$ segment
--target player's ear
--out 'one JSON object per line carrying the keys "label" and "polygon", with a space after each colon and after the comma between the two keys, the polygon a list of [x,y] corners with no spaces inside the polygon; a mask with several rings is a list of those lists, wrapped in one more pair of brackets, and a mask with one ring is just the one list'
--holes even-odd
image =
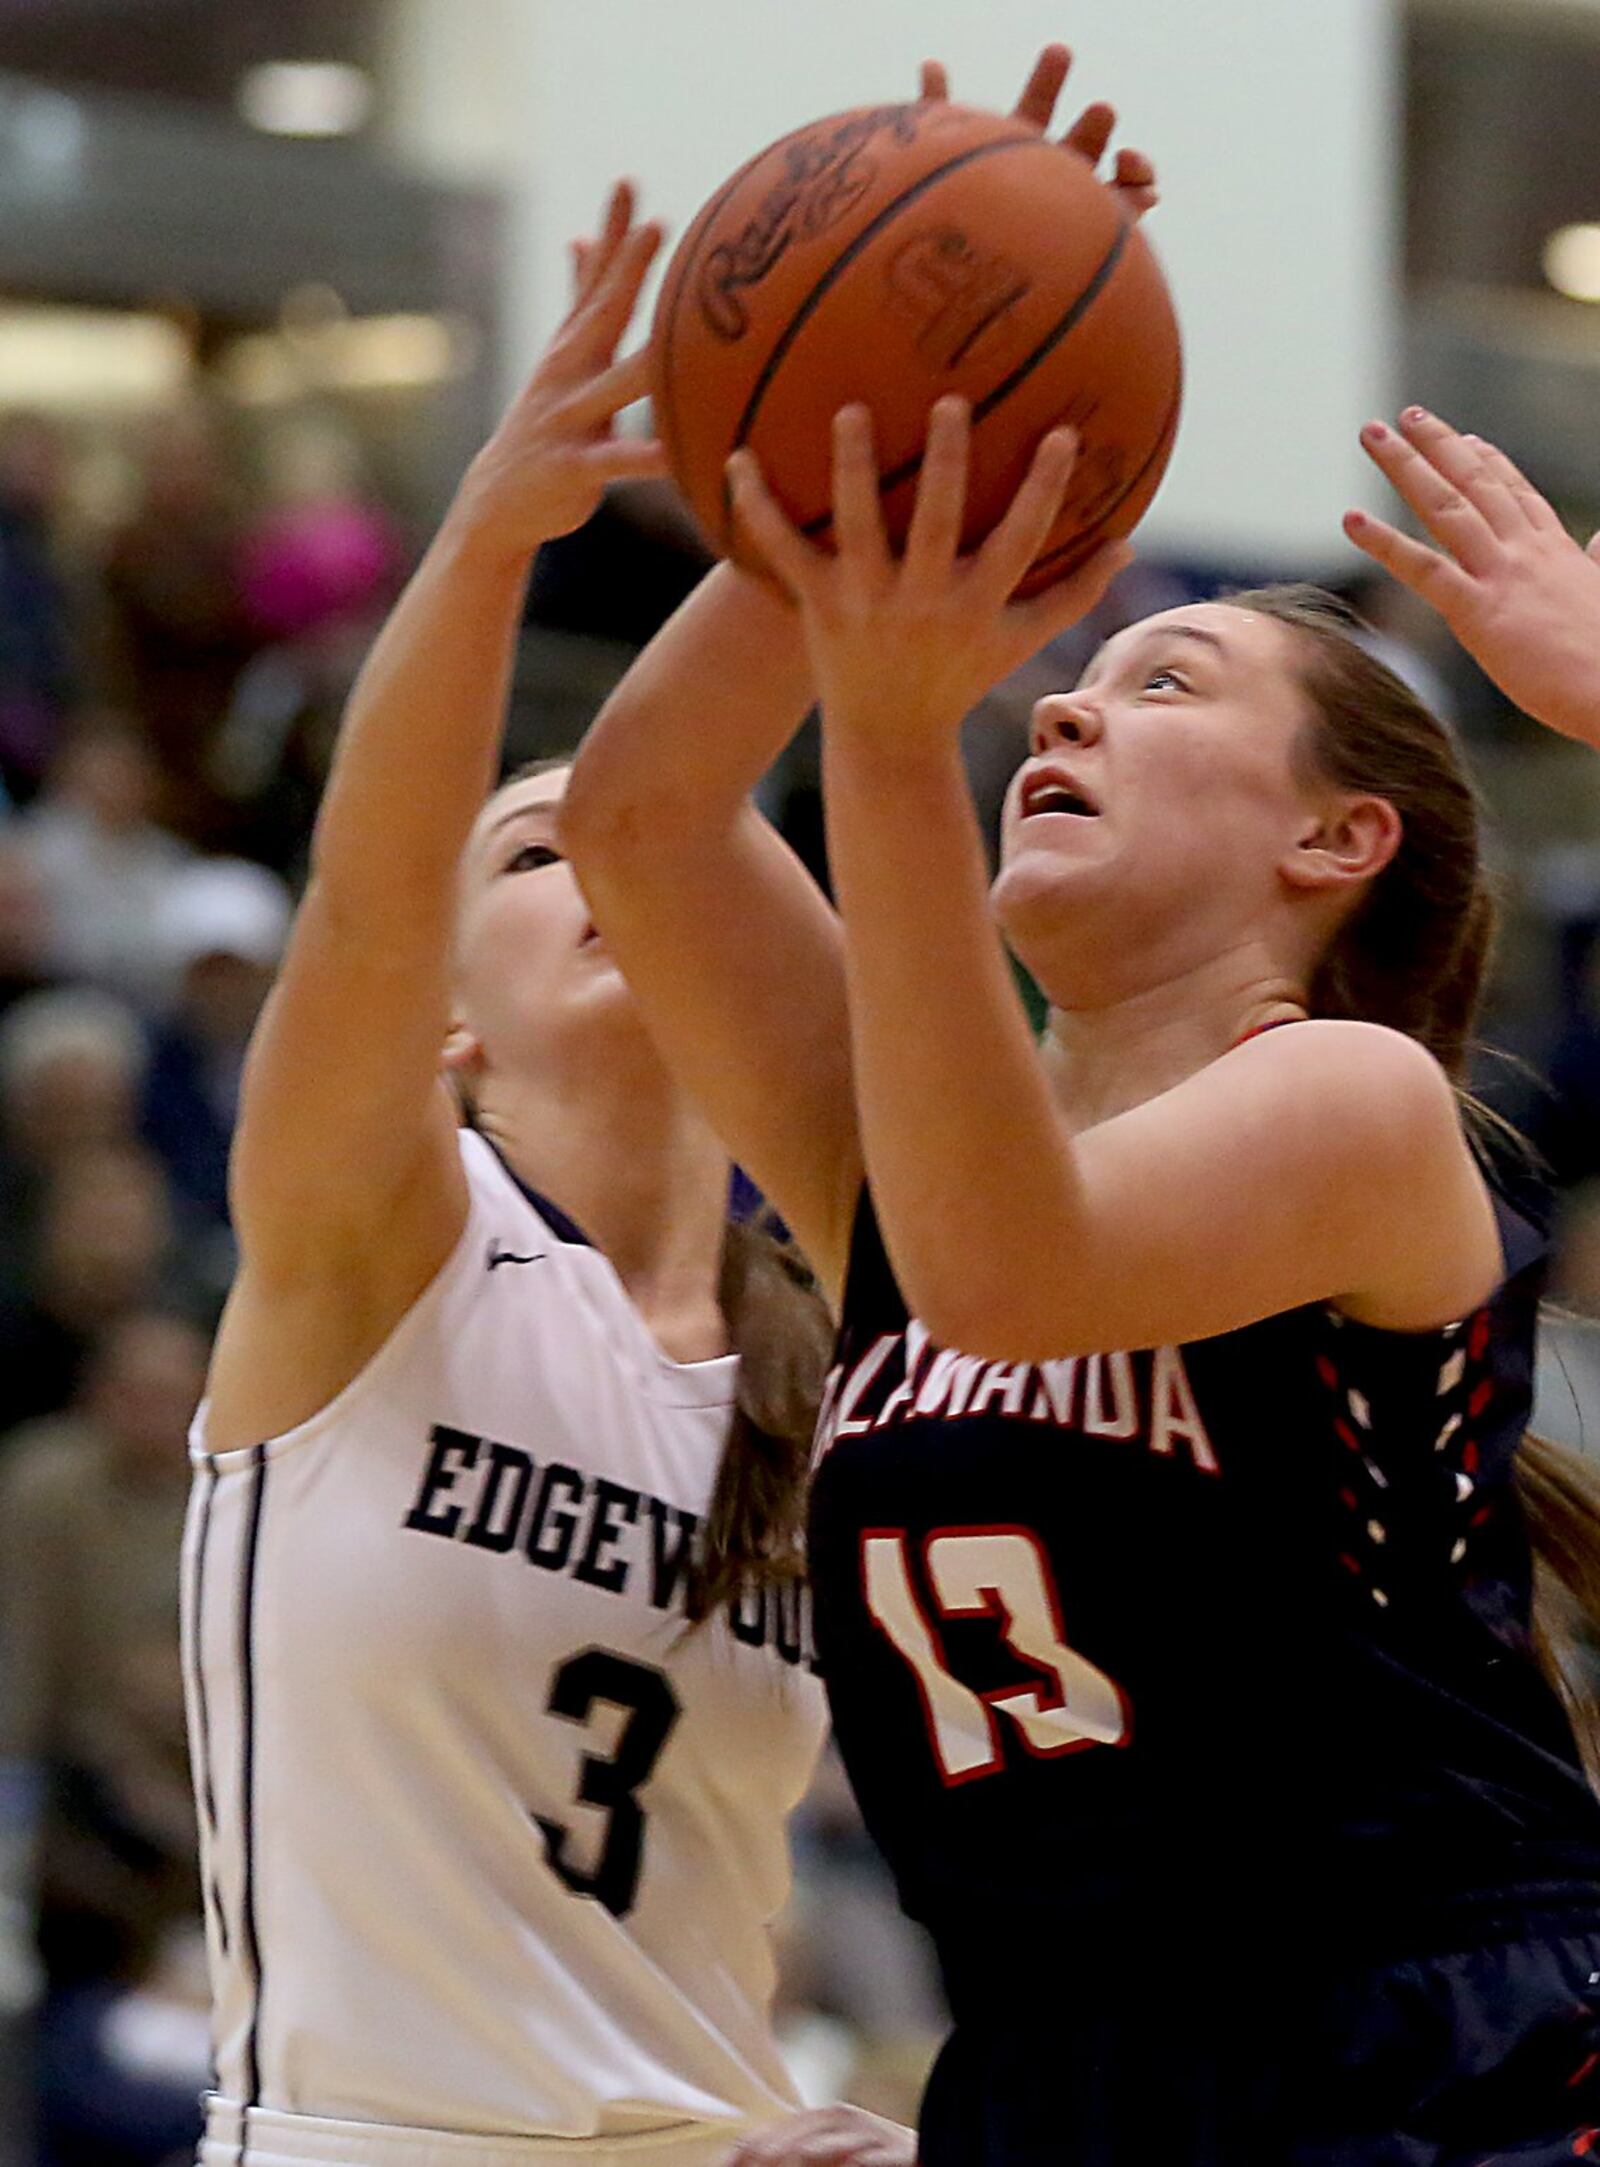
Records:
{"label": "player's ear", "polygon": [[1300,891],[1328,891],[1358,886],[1374,879],[1393,860],[1402,839],[1401,816],[1387,799],[1372,795],[1336,797],[1310,816],[1289,852],[1280,861],[1280,874],[1288,885]]}
{"label": "player's ear", "polygon": [[475,1034],[462,1022],[456,1020],[451,1023],[445,1039],[441,1055],[441,1064],[447,1075],[464,1075],[478,1066],[482,1058],[482,1046]]}

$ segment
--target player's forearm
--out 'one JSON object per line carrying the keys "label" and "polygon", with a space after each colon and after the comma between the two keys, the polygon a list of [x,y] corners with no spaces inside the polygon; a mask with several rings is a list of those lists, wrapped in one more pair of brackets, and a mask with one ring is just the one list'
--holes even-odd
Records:
{"label": "player's forearm", "polygon": [[845,929],[855,1083],[866,1165],[887,1244],[908,1302],[937,1340],[1001,1358],[1017,1297],[1046,1254],[1068,1265],[1075,1217],[1072,1161],[1022,1005],[990,913],[983,849],[958,751],[891,753],[824,728],[824,769],[830,861]]}
{"label": "player's forearm", "polygon": [[797,614],[785,601],[726,563],[709,575],[642,652],[593,723],[579,751],[565,797],[562,829],[581,876],[623,869],[641,852],[657,858],[675,849],[696,850],[732,821],[760,778],[794,732],[812,702],[812,683]]}
{"label": "player's forearm", "polygon": [[318,892],[344,923],[370,924],[387,937],[434,930],[442,940],[450,922],[459,854],[496,774],[529,563],[480,547],[466,496],[452,510],[370,653],[348,703],[313,841],[313,870]]}

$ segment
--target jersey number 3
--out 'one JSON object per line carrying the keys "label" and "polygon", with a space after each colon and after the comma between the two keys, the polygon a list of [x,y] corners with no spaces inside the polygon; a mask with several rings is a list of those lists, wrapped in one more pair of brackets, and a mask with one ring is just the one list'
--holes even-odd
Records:
{"label": "jersey number 3", "polygon": [[570,1657],[555,1673],[548,1712],[578,1723],[589,1723],[599,1702],[622,1712],[624,1719],[610,1756],[584,1756],[576,1802],[605,1811],[606,1819],[597,1862],[586,1868],[573,1864],[569,1855],[571,1832],[560,1821],[534,1816],[545,1838],[549,1865],[573,1892],[594,1898],[616,1917],[625,1917],[635,1902],[642,1865],[645,1822],[636,1794],[647,1781],[678,1718],[679,1704],[668,1678],[659,1671],[598,1647]]}
{"label": "jersey number 3", "polygon": [[1005,1765],[1001,1718],[1010,1723],[1028,1751],[1043,1758],[1127,1741],[1132,1727],[1128,1705],[1117,1683],[1064,1643],[1059,1601],[1047,1558],[1034,1534],[1022,1528],[991,1527],[935,1530],[923,1542],[926,1580],[941,1618],[953,1619],[987,1615],[998,1620],[1006,1647],[1038,1675],[1023,1684],[980,1693],[954,1677],[913,1582],[906,1532],[870,1530],[860,1538],[864,1592],[871,1616],[915,1674],[936,1759],[947,1786],[1000,1772]]}

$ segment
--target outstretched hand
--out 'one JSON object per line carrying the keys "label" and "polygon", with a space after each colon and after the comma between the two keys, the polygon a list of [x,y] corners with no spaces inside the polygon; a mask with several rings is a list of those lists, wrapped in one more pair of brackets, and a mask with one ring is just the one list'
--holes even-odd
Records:
{"label": "outstretched hand", "polygon": [[649,359],[644,351],[619,361],[616,356],[662,236],[658,225],[634,223],[634,190],[620,182],[611,193],[599,238],[574,246],[575,293],[572,305],[525,387],[468,471],[456,507],[475,538],[514,556],[529,556],[543,542],[574,530],[591,517],[607,487],[617,481],[658,476],[667,472],[665,453],[657,441],[614,435],[614,417],[648,391]]}
{"label": "outstretched hand", "polygon": [[1499,449],[1413,406],[1401,416],[1399,431],[1375,421],[1362,431],[1363,446],[1438,546],[1434,548],[1359,510],[1346,514],[1343,528],[1351,541],[1439,613],[1457,640],[1515,705],[1550,728],[1600,748],[1600,535],[1585,549],[1570,537],[1554,509]]}
{"label": "outstretched hand", "polygon": [[914,2132],[852,2106],[842,2105],[793,2115],[746,2139],[730,2155],[724,2167],[915,2167],[917,2147]]}
{"label": "outstretched hand", "polygon": [[[1047,132],[1072,65],[1071,51],[1062,44],[1046,45],[1035,63],[1013,111],[1013,117],[1043,133]],[[1150,159],[1139,150],[1123,149],[1118,151],[1108,184],[1134,220],[1154,208],[1159,199],[1156,171]],[[1117,118],[1114,107],[1102,101],[1089,105],[1061,140],[1097,170],[1109,146]],[[929,60],[922,64],[919,96],[928,103],[949,99],[949,73],[941,61]]]}
{"label": "outstretched hand", "polygon": [[990,688],[1095,606],[1133,551],[1125,542],[1105,545],[1076,572],[1028,600],[1013,598],[1059,515],[1078,450],[1074,432],[1061,428],[1046,434],[1006,514],[974,553],[959,555],[968,484],[970,408],[965,400],[946,396],[933,409],[910,528],[902,556],[893,554],[884,526],[870,412],[860,404],[840,410],[833,425],[833,555],[809,542],[775,502],[753,453],[743,448],[728,461],[733,513],[744,543],[798,603],[826,728],[849,729],[905,749],[951,733]]}

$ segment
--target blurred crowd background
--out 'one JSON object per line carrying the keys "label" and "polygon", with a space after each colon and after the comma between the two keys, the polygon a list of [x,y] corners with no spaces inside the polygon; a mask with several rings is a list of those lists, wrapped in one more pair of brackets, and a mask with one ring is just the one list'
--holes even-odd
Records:
{"label": "blurred crowd background", "polygon": [[[585,143],[628,98],[642,138],[688,94],[691,52],[717,119],[679,211],[764,138],[824,110],[905,91],[922,56],[880,5],[848,10],[868,58],[742,97],[740,40],[794,37],[778,0],[592,0],[582,31],[613,59],[573,96],[573,0],[0,0],[0,2167],[166,2167],[191,2151],[208,2051],[177,1637],[176,1558],[187,1485],[185,1438],[233,1260],[224,1177],[244,1046],[281,954],[344,694],[466,458],[560,300],[558,217]],[[1506,708],[1420,611],[1341,553],[1336,514],[1360,486],[1353,431],[1368,409],[1418,396],[1505,444],[1584,536],[1600,522],[1600,3],[1344,0],[1305,15],[1274,0],[1219,0],[1203,31],[1217,84],[1273,119],[1279,148],[1238,141],[1157,37],[1137,71],[1174,206],[1170,258],[1193,348],[1189,430],[1142,556],[1087,625],[997,692],[967,727],[974,790],[992,820],[1037,693],[1072,677],[1099,636],[1155,608],[1256,577],[1318,577],[1364,608],[1377,646],[1469,740],[1495,822],[1508,922],[1478,1085],[1545,1155],[1560,1190],[1558,1298],[1541,1379],[1541,1426],[1593,1450],[1600,1435],[1600,1364],[1582,1318],[1600,1313],[1600,760],[1542,736]],[[831,1764],[797,1824],[798,1895],[784,1929],[783,2031],[805,2092],[909,2117],[940,2017],[926,1952],[901,1922]],[[545,553],[532,580],[507,757],[562,750],[709,560],[668,488],[619,491],[585,533]],[[915,35],[966,66],[968,95],[1000,103],[1043,38],[1075,31],[1032,0],[986,8],[983,50],[953,5]],[[767,809],[824,877],[814,733],[805,733],[763,786]],[[1284,267],[1217,324],[1201,298],[1249,250]],[[1131,34],[1200,35],[1166,0],[1126,0]],[[1124,90],[1100,68],[1086,28],[1084,97]],[[530,70],[520,103],[493,61],[503,47]],[[1181,195],[1220,189],[1201,225]]]}

